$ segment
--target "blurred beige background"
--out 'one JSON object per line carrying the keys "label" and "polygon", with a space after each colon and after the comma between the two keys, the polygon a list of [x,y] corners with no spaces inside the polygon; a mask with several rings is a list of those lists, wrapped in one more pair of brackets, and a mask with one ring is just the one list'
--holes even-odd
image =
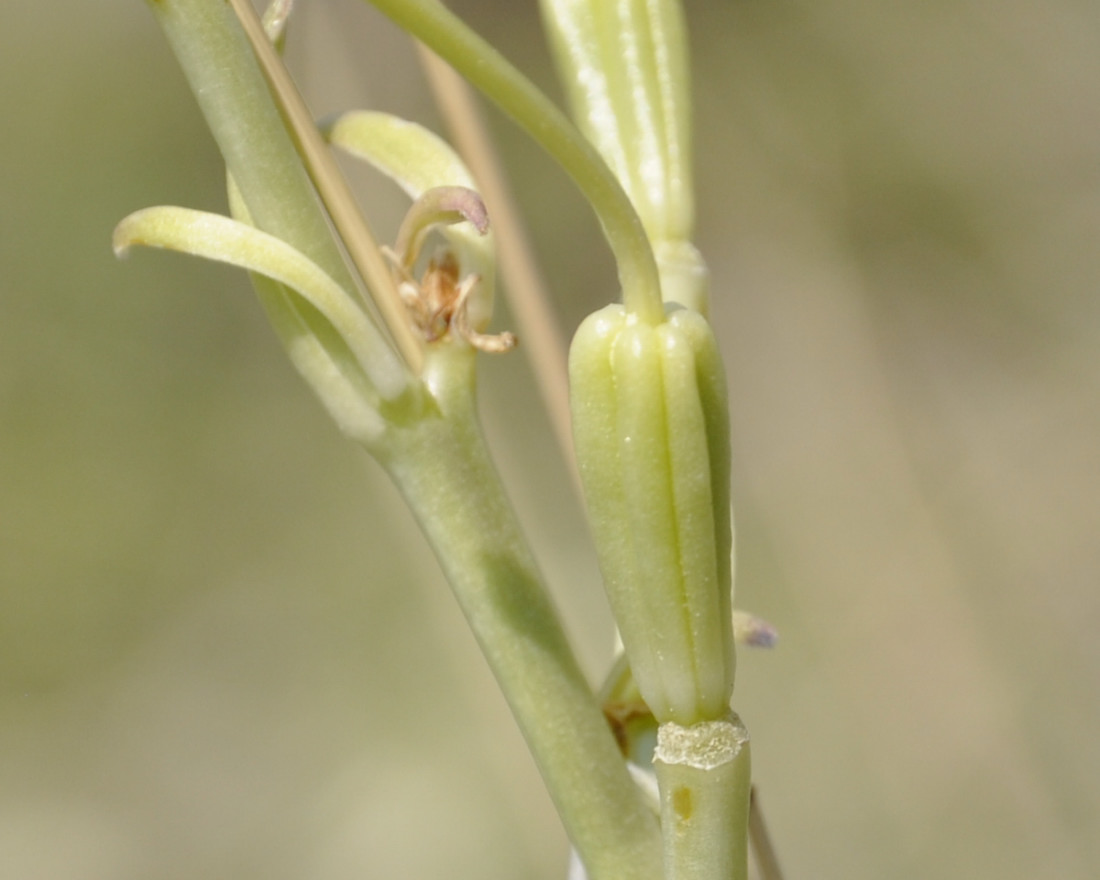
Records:
{"label": "blurred beige background", "polygon": [[[1100,589],[1100,15],[1088,4],[793,2],[689,1],[695,51],[700,244],[713,266],[716,316],[731,381],[738,516],[738,602],[777,624],[781,643],[772,654],[742,654],[735,703],[753,733],[756,777],[789,878],[1090,878],[1100,875]],[[221,166],[151,15],[138,0],[90,3],[8,0],[0,36],[0,752],[0,877],[9,880],[562,878],[566,845],[534,771],[424,545],[374,462],[338,436],[282,356],[241,274],[175,256],[141,253],[120,264],[109,253],[110,229],[127,212],[157,202],[223,209]],[[607,664],[611,633],[585,531],[520,355],[487,365],[483,397],[491,439],[592,678]],[[407,44],[357,0],[305,0],[288,54],[318,114],[368,105],[436,123]],[[508,125],[493,119],[567,327],[614,295],[613,273],[590,216],[553,167]],[[547,87],[553,86],[532,3],[455,4]],[[387,184],[355,174],[376,228],[391,236],[403,201]]]}

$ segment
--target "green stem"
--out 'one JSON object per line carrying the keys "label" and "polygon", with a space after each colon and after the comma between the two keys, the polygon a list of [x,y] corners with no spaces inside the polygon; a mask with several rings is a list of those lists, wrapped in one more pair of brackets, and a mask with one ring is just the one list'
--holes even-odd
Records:
{"label": "green stem", "polygon": [[[165,33],[196,98],[255,225],[297,248],[349,292],[359,289],[331,233],[330,227],[240,22],[229,3],[206,0],[147,0]],[[380,386],[391,388],[389,398],[412,379],[398,355],[387,347],[376,354],[385,376],[374,377]]]}
{"label": "green stem", "polygon": [[355,287],[332,237],[311,185],[282,120],[243,29],[228,3],[205,0],[147,0],[165,33],[257,227],[295,246],[349,291]]}
{"label": "green stem", "polygon": [[594,147],[539,89],[491,46],[437,0],[370,0],[377,8],[443,58],[508,114],[567,171],[598,215],[617,262],[625,307],[648,323],[659,323],[664,316],[656,265],[646,232],[626,192]]}
{"label": "green stem", "polygon": [[424,377],[443,411],[400,430],[376,453],[394,479],[425,532],[531,750],[570,837],[587,868],[590,880],[660,880],[661,848],[658,825],[627,772],[614,738],[574,657],[535,562],[489,457],[474,414],[463,362],[470,352],[435,350],[425,362]]}
{"label": "green stem", "polygon": [[401,299],[387,263],[331,151],[321,135],[305,102],[251,5],[251,0],[229,0],[272,91],[291,139],[342,243],[346,254],[365,284],[397,349],[414,373],[419,371],[422,355],[420,341],[412,331],[405,306]]}
{"label": "green stem", "polygon": [[660,793],[664,851],[665,880],[747,880],[748,830],[751,775],[748,733],[737,716],[731,712],[726,719],[683,727],[670,722],[660,725],[654,762]]}

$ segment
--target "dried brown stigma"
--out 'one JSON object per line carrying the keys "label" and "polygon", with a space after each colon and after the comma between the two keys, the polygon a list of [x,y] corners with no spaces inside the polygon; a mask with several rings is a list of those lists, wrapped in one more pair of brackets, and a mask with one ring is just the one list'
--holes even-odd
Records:
{"label": "dried brown stigma", "polygon": [[397,256],[386,248],[398,278],[398,289],[416,328],[427,343],[439,341],[451,332],[477,349],[490,353],[504,353],[515,347],[517,339],[513,333],[483,334],[470,327],[467,311],[468,299],[481,278],[474,273],[460,280],[458,263],[452,252],[444,250],[439,257],[431,259],[419,282]]}
{"label": "dried brown stigma", "polygon": [[469,221],[481,235],[488,230],[489,222],[484,203],[475,191],[461,187],[439,187],[425,191],[413,204],[401,225],[394,249],[383,248],[383,252],[390,261],[399,293],[417,329],[427,343],[436,342],[452,333],[477,349],[491,353],[504,353],[516,345],[516,337],[512,333],[484,334],[472,328],[468,315],[468,301],[481,280],[479,275],[471,274],[461,279],[458,262],[453,252],[448,249],[431,260],[418,281],[414,274],[414,268],[428,233],[442,225]]}

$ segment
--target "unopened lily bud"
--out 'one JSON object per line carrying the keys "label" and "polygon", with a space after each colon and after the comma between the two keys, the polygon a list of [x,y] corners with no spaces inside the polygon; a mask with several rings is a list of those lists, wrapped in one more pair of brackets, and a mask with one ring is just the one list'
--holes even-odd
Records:
{"label": "unopened lily bud", "polygon": [[690,240],[694,223],[692,183],[689,67],[685,26],[679,0],[649,0],[645,3],[612,3],[605,0],[540,0],[546,31],[576,122],[608,163],[628,193],[653,243]]}
{"label": "unopened lily bud", "polygon": [[653,245],[660,275],[662,299],[708,314],[707,268],[691,243],[695,220],[691,150],[691,110],[687,37],[680,0],[648,0],[644,3],[613,3],[606,0],[540,0],[546,31],[577,124],[601,154],[627,192]]}
{"label": "unopened lily bud", "polygon": [[657,719],[686,725],[725,716],[732,688],[734,672],[731,600],[728,413],[723,370],[711,328],[702,315],[686,309],[669,307],[664,322],[650,326],[614,304],[588,317],[577,332],[570,353],[571,394],[576,451],[601,570],[633,675],[644,700]]}

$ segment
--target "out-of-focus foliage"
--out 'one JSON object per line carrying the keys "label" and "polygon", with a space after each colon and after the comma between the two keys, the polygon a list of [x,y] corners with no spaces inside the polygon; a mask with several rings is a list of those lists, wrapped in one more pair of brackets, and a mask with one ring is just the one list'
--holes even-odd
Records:
{"label": "out-of-focus foliage", "polygon": [[[822,0],[776,3],[688,2],[695,56],[699,244],[714,272],[714,312],[730,375],[738,533],[738,602],[777,623],[783,638],[774,653],[742,652],[734,703],[752,731],[756,775],[780,853],[791,878],[1091,878],[1100,873],[1100,762],[1092,745],[1100,725],[1100,402],[1100,113],[1100,31],[1088,7],[1060,0],[1035,8],[978,2],[915,6]],[[423,544],[376,467],[337,434],[290,369],[240,274],[159,253],[114,262],[108,236],[119,217],[150,202],[223,208],[221,164],[145,5],[8,2],[0,38],[0,616],[0,876],[90,878],[561,877],[565,846],[534,772]],[[518,353],[487,365],[484,402],[492,440],[593,678],[604,671],[611,640],[590,546]],[[318,114],[364,105],[434,120],[406,44],[358,0],[318,1],[305,4],[287,51]],[[518,134],[494,120],[569,328],[612,294],[613,272],[587,212],[562,179]],[[546,85],[552,83],[532,4],[455,4]],[[365,174],[357,179],[382,237],[392,237],[402,197]],[[409,835],[428,818],[437,828],[430,845]]]}

